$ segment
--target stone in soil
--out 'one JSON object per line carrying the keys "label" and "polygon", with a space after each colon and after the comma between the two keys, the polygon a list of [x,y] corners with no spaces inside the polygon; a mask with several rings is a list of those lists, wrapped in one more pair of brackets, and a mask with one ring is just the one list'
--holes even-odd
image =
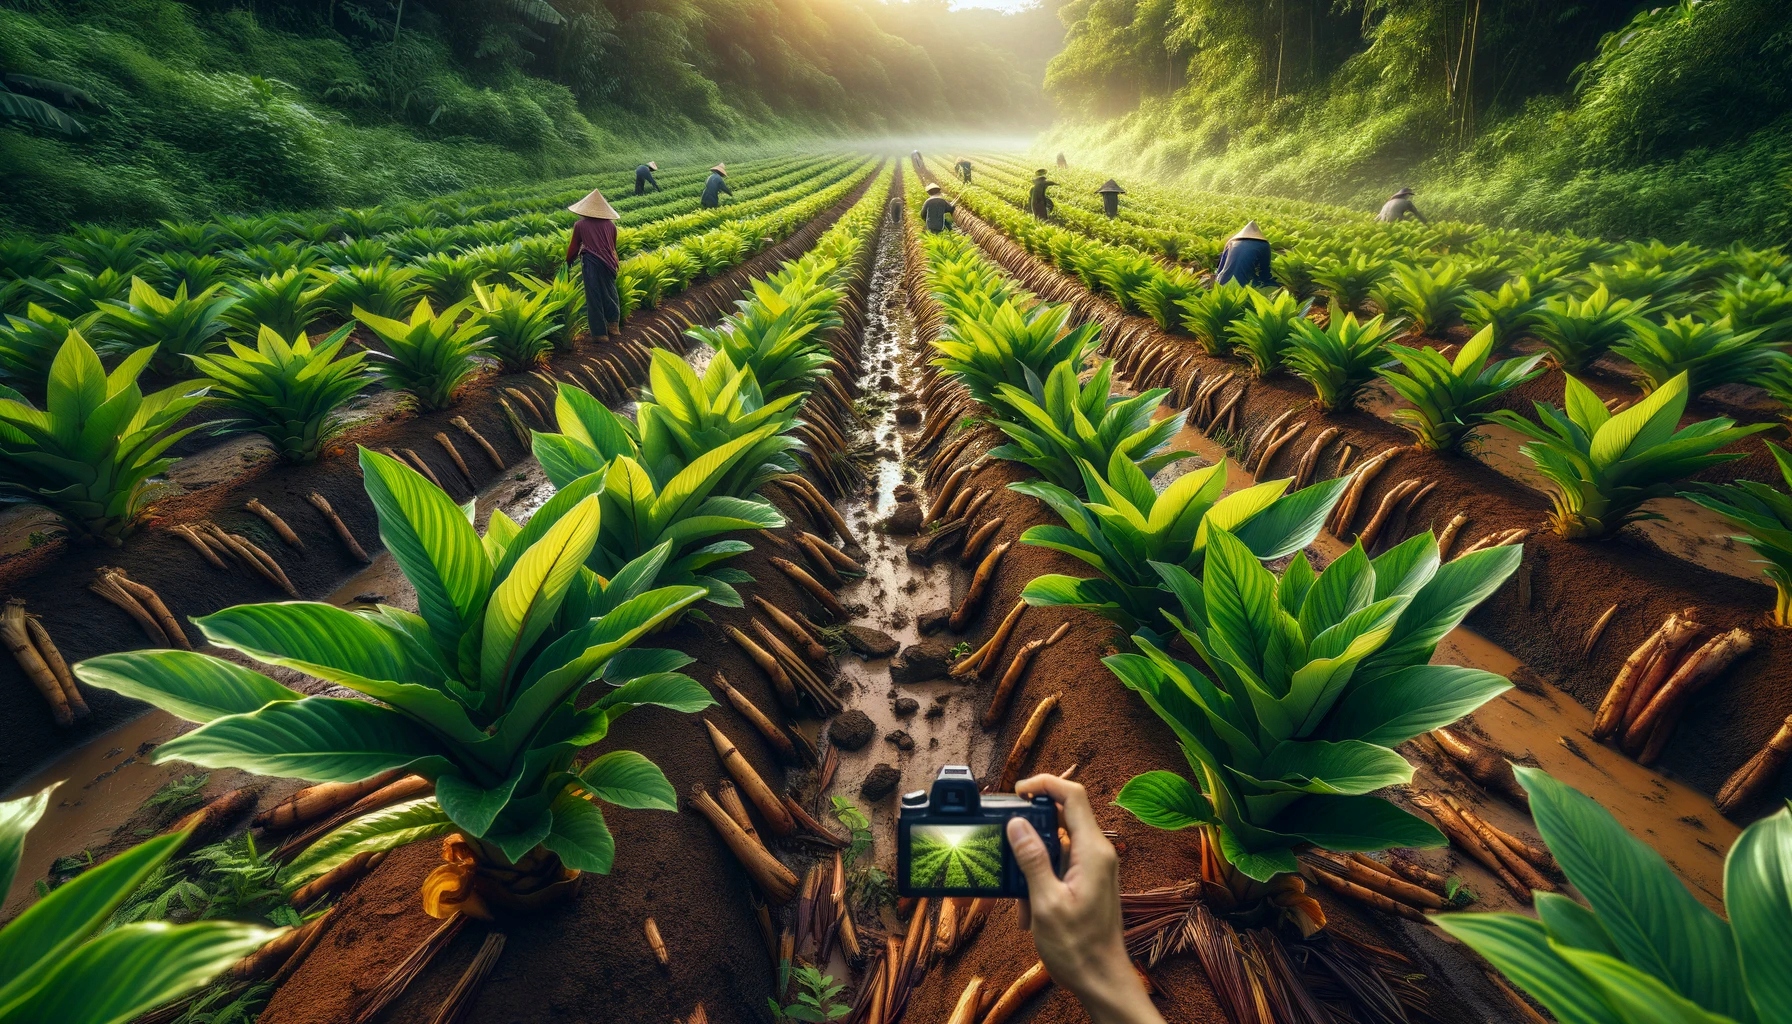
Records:
{"label": "stone in soil", "polygon": [[828,729],[829,738],[835,746],[848,751],[855,751],[864,747],[875,734],[875,725],[866,713],[857,709],[850,709],[833,719]]}
{"label": "stone in soil", "polygon": [[899,716],[904,717],[915,714],[919,708],[919,701],[911,697],[899,697],[893,704],[894,713]]}
{"label": "stone in soil", "polygon": [[914,748],[915,743],[911,735],[906,730],[895,730],[885,735],[885,741],[893,744],[901,751],[909,751]]}
{"label": "stone in soil", "polygon": [[378,604],[386,602],[387,596],[383,594],[374,592],[366,592],[355,595],[354,600],[355,603],[373,604]]}
{"label": "stone in soil", "polygon": [[899,501],[892,512],[883,522],[884,530],[891,535],[902,536],[912,535],[918,532],[924,518],[924,512],[918,501]]}
{"label": "stone in soil", "polygon": [[941,704],[935,704],[930,706],[924,716],[929,719],[938,719],[943,717],[945,713],[945,705]]}
{"label": "stone in soil", "polygon": [[916,500],[918,495],[914,487],[906,483],[896,485],[891,494],[896,502],[910,502]]}
{"label": "stone in soil", "polygon": [[943,675],[949,667],[950,649],[942,640],[928,639],[902,649],[890,664],[891,680],[898,684],[910,684],[926,681]]}
{"label": "stone in soil", "polygon": [[900,646],[898,641],[885,632],[866,626],[855,624],[848,624],[843,629],[843,635],[848,646],[856,653],[867,659],[872,659],[889,657],[898,652]]}
{"label": "stone in soil", "polygon": [[904,426],[913,426],[922,423],[922,412],[918,407],[910,405],[899,405],[895,411],[895,419],[898,424]]}
{"label": "stone in soil", "polygon": [[940,608],[924,612],[919,614],[916,621],[918,632],[923,635],[930,635],[940,632],[946,628],[950,618],[951,608]]}
{"label": "stone in soil", "polygon": [[861,784],[860,795],[866,799],[873,801],[880,800],[895,791],[901,782],[901,773],[889,764],[879,763],[871,769]]}

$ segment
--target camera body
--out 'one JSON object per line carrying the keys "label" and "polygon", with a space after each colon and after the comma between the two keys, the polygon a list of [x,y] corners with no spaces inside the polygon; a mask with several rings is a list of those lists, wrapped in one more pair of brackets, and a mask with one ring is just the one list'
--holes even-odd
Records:
{"label": "camera body", "polygon": [[1043,794],[1030,799],[1013,794],[981,794],[968,766],[942,766],[930,790],[905,793],[901,800],[897,827],[898,891],[903,896],[976,896],[996,898],[1026,898],[1028,886],[1006,839],[1006,822],[1013,817],[1021,817],[1034,827],[1049,851],[1055,870],[1061,873],[1057,810],[1053,799]]}

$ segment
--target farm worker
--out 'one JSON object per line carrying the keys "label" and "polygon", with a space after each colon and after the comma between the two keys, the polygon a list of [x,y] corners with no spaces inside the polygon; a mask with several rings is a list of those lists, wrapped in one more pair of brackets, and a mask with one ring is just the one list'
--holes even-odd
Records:
{"label": "farm worker", "polygon": [[704,208],[717,208],[720,204],[719,194],[723,192],[732,195],[732,191],[725,182],[726,172],[724,163],[719,163],[710,169],[710,173],[703,190],[700,204]]}
{"label": "farm worker", "polygon": [[1275,283],[1271,270],[1271,246],[1253,219],[1230,239],[1223,248],[1215,275],[1216,284],[1236,281],[1255,287],[1272,287]]}
{"label": "farm worker", "polygon": [[955,167],[964,183],[970,183],[972,179],[972,167],[970,161],[965,158],[960,158],[956,163]]}
{"label": "farm worker", "polygon": [[891,198],[888,207],[888,220],[893,225],[900,224],[906,212],[906,203],[904,197],[899,194]]}
{"label": "farm worker", "polygon": [[1039,958],[1052,982],[1074,995],[1093,1024],[1164,1024],[1137,972],[1131,969],[1123,931],[1117,853],[1100,828],[1085,789],[1079,784],[1048,774],[1019,781],[1016,790],[1022,797],[1049,796],[1058,807],[1067,839],[1068,865],[1060,878],[1038,833],[1021,818],[1011,818],[1004,828],[1016,863],[1027,878],[1029,897],[1018,904],[1019,927],[1031,933]]}
{"label": "farm worker", "polygon": [[1397,222],[1403,220],[1409,214],[1424,224],[1428,224],[1427,220],[1417,209],[1412,200],[1413,192],[1409,187],[1402,187],[1381,208],[1375,219],[1379,222]]}
{"label": "farm worker", "polygon": [[655,192],[662,191],[653,175],[657,170],[657,162],[650,161],[637,167],[635,171],[635,195],[643,195],[650,184]]}
{"label": "farm worker", "polygon": [[1109,219],[1117,218],[1118,210],[1119,196],[1127,191],[1111,178],[1095,191],[1101,195],[1105,215]]}
{"label": "farm worker", "polygon": [[616,245],[619,215],[597,189],[567,208],[579,216],[572,229],[565,263],[580,262],[585,291],[588,322],[591,337],[595,339],[620,334],[621,309],[617,281],[619,261]]}
{"label": "farm worker", "polygon": [[943,196],[941,186],[933,182],[926,187],[928,198],[921,209],[921,215],[925,222],[926,230],[931,233],[941,233],[947,230],[947,221],[955,211],[955,206]]}
{"label": "farm worker", "polygon": [[1042,220],[1049,216],[1054,206],[1053,201],[1048,197],[1046,189],[1057,184],[1048,180],[1046,170],[1041,168],[1036,171],[1036,175],[1031,184],[1029,206],[1032,216]]}
{"label": "farm worker", "polygon": [[1056,158],[1056,166],[1060,169],[1067,169],[1068,165],[1065,153],[1059,152]]}

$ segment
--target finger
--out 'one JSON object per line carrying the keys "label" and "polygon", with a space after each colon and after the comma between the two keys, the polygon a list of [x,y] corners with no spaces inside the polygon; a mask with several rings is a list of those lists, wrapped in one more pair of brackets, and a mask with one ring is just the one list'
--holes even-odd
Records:
{"label": "finger", "polygon": [[1028,778],[1017,785],[1017,793],[1024,796],[1046,793],[1061,805],[1062,823],[1069,833],[1074,848],[1089,850],[1108,845],[1096,820],[1083,785],[1048,774],[1043,774]]}
{"label": "finger", "polygon": [[1030,900],[1025,899],[1018,900],[1018,914],[1019,926],[1025,931],[1030,931],[1031,925]]}
{"label": "finger", "polygon": [[1017,863],[1026,878],[1030,894],[1037,896],[1049,891],[1049,887],[1062,885],[1054,871],[1050,853],[1034,827],[1023,818],[1015,817],[1008,819],[1006,830],[1008,841]]}

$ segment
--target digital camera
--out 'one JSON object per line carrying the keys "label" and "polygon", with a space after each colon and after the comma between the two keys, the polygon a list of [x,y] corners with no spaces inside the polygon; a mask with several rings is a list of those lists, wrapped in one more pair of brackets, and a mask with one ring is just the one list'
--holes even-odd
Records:
{"label": "digital camera", "polygon": [[1022,817],[1034,827],[1050,854],[1054,870],[1060,872],[1057,807],[1051,797],[1042,794],[1030,799],[1013,794],[981,794],[968,766],[949,765],[941,768],[929,791],[916,790],[902,795],[897,828],[898,888],[902,896],[976,896],[1002,898],[1026,898],[1026,880],[1014,858],[1006,836],[1006,822],[1013,817]]}

